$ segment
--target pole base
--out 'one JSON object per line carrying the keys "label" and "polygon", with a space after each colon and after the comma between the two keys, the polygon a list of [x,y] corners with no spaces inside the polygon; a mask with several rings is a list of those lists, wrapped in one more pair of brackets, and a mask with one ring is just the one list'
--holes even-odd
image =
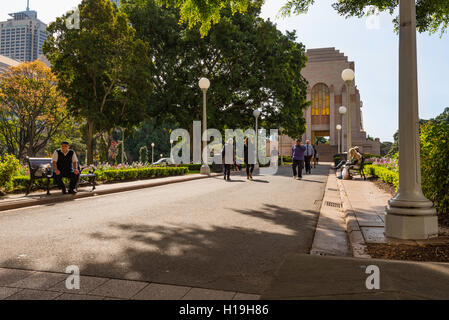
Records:
{"label": "pole base", "polygon": [[207,166],[202,166],[200,169],[200,174],[205,175],[210,175],[211,173],[210,168]]}
{"label": "pole base", "polygon": [[[435,209],[427,209],[428,213],[434,213],[432,214],[423,214],[422,209],[414,208],[400,208],[389,206],[388,205],[386,210],[385,231],[385,235],[388,237],[406,240],[424,240],[437,237],[438,235],[438,218]],[[415,210],[420,212],[414,212]]]}

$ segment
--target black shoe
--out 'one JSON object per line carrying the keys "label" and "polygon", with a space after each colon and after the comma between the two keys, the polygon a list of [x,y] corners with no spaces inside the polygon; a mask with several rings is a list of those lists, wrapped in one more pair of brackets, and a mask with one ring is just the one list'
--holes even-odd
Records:
{"label": "black shoe", "polygon": [[224,177],[224,180],[226,180],[226,174]]}
{"label": "black shoe", "polygon": [[67,191],[65,185],[62,187],[62,192],[63,194],[67,194]]}
{"label": "black shoe", "polygon": [[72,195],[77,194],[77,191],[75,190],[71,190],[73,189],[69,190],[69,194],[74,194]]}
{"label": "black shoe", "polygon": [[226,180],[229,181],[231,181],[230,177],[228,176]]}

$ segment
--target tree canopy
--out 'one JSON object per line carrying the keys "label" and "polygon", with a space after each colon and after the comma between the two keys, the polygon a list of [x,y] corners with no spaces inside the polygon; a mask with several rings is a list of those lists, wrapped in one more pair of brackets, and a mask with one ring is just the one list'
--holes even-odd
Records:
{"label": "tree canopy", "polygon": [[152,45],[148,48],[150,57],[154,62],[152,70],[155,85],[147,110],[147,115],[163,120],[173,121],[183,128],[191,128],[193,120],[201,120],[202,93],[198,85],[199,78],[206,77],[211,81],[211,86],[207,93],[208,126],[221,130],[227,128],[244,128],[253,127],[254,123],[253,110],[262,106],[261,125],[270,128],[282,126],[286,129],[286,133],[295,137],[301,135],[304,131],[303,109],[307,106],[306,97],[307,82],[300,74],[306,62],[305,49],[303,45],[295,42],[296,37],[295,33],[282,34],[274,24],[259,17],[260,4],[248,6],[246,15],[234,13],[225,7],[221,21],[212,26],[208,35],[202,38],[198,26],[191,29],[185,24],[179,24],[179,10],[161,7],[154,0],[138,1],[127,0],[123,5],[138,36]]}
{"label": "tree canopy", "polygon": [[151,62],[147,55],[148,45],[135,37],[135,30],[130,26],[126,14],[120,11],[108,0],[83,0],[78,7],[79,13],[79,25],[72,26],[68,23],[72,17],[68,14],[58,18],[47,27],[48,37],[44,45],[43,50],[51,64],[53,70],[58,78],[58,86],[68,99],[68,108],[73,115],[79,118],[87,120],[89,130],[88,139],[88,163],[92,163],[93,152],[92,145],[93,133],[105,130],[109,131],[116,126],[123,126],[128,127],[141,121],[143,112],[146,105],[147,93],[151,92],[152,86],[150,74]]}
{"label": "tree canopy", "polygon": [[[252,2],[262,2],[259,0],[252,1],[250,0],[159,0],[160,3],[164,3],[179,8],[181,14],[180,21],[188,21],[190,27],[201,24],[201,31],[203,35],[207,34],[212,24],[218,23],[220,19],[220,14],[224,8],[230,8],[234,12],[245,13]],[[434,33],[440,31],[445,32],[449,25],[449,1],[445,0],[417,0],[416,4],[417,8],[417,27],[419,32],[427,32]],[[399,6],[399,0],[336,0],[332,7],[340,14],[347,17],[361,17],[375,13],[373,8],[379,9],[379,11],[394,14],[394,10]],[[281,10],[282,15],[298,14],[305,13],[315,2],[315,0],[284,0],[285,3]],[[397,27],[398,19],[396,16],[394,20]]]}
{"label": "tree canopy", "polygon": [[66,101],[57,88],[57,78],[45,64],[38,61],[23,63],[9,69],[4,74],[0,75],[0,138],[8,153],[13,154],[20,160],[24,160],[25,156],[34,156],[45,148],[48,143],[60,130],[67,118]]}

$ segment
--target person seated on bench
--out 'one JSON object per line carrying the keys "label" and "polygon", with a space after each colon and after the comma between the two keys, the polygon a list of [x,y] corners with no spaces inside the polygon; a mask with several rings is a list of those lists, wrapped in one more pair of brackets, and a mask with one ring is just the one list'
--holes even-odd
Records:
{"label": "person seated on bench", "polygon": [[52,160],[53,170],[55,174],[55,181],[58,186],[62,191],[63,195],[67,193],[66,187],[63,182],[62,178],[70,178],[69,194],[76,194],[76,187],[80,173],[78,169],[78,159],[74,151],[75,150],[70,149],[70,146],[68,142],[65,141],[61,143],[61,148],[56,150],[53,155]]}

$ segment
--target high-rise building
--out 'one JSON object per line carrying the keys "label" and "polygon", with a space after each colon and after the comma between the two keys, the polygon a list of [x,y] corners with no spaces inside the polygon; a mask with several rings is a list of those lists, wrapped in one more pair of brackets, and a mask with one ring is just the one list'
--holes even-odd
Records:
{"label": "high-rise building", "polygon": [[46,32],[47,25],[38,19],[37,18],[37,12],[29,9],[29,0],[28,2],[27,9],[24,11],[8,14],[13,18],[0,22],[0,55],[1,55],[20,61],[35,61],[42,53],[42,47],[47,37]]}

